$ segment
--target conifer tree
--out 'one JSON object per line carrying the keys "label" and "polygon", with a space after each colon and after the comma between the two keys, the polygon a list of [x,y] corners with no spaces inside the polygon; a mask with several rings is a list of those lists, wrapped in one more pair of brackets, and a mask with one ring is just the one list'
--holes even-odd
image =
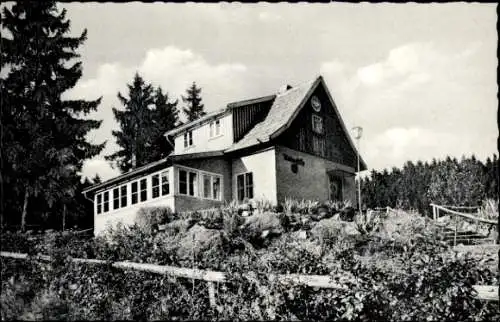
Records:
{"label": "conifer tree", "polygon": [[16,2],[11,8],[4,7],[2,13],[2,24],[5,31],[2,35],[2,71],[6,71],[0,84],[2,100],[2,149],[3,159],[2,180],[10,193],[10,197],[17,199],[14,203],[21,205],[20,213],[21,229],[25,229],[30,198],[42,196],[49,206],[75,194],[75,187],[72,183],[83,165],[83,161],[96,155],[103,149],[104,144],[90,144],[85,138],[88,132],[99,127],[102,122],[85,118],[88,113],[97,109],[101,98],[89,101],[83,100],[62,100],[62,94],[75,86],[82,75],[82,63],[74,60],[79,57],[76,51],[84,42],[87,36],[86,30],[78,37],[69,37],[70,22],[66,17],[66,9],[59,12],[54,1],[33,2]]}
{"label": "conifer tree", "polygon": [[121,110],[113,108],[114,115],[120,126],[120,130],[111,132],[115,137],[121,149],[105,158],[114,162],[122,172],[126,172],[137,167],[139,167],[166,156],[172,150],[164,137],[165,132],[176,126],[178,121],[177,101],[173,102],[169,102],[169,98],[167,93],[164,94],[160,87],[155,89],[152,85],[148,83],[136,72],[132,84],[127,84],[128,90],[128,99],[118,92],[118,97],[125,109]]}
{"label": "conifer tree", "polygon": [[168,93],[164,94],[162,88],[158,87],[155,92],[155,114],[154,118],[155,126],[155,134],[152,140],[155,147],[148,156],[148,161],[150,162],[158,160],[167,156],[173,149],[171,145],[167,140],[163,134],[179,125],[179,112],[177,108],[178,100],[171,102],[170,103]]}
{"label": "conifer tree", "polygon": [[204,104],[201,103],[202,100],[201,95],[201,88],[197,87],[196,83],[194,81],[191,86],[186,90],[186,96],[181,96],[183,101],[187,105],[182,109],[186,115],[188,122],[195,120],[207,114],[204,110]]}

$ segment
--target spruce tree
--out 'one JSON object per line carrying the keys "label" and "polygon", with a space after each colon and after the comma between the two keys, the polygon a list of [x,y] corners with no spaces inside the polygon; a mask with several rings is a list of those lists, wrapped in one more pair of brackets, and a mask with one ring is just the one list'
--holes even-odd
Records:
{"label": "spruce tree", "polygon": [[175,127],[178,122],[178,112],[177,107],[178,101],[170,102],[168,95],[159,87],[155,89],[152,85],[148,83],[136,72],[132,84],[128,84],[128,99],[118,92],[118,97],[125,109],[121,110],[113,108],[114,115],[120,126],[120,130],[111,132],[115,136],[120,150],[106,157],[106,159],[115,163],[122,172],[126,172],[130,170],[160,159],[167,156],[172,148],[164,136],[165,132]]}
{"label": "spruce tree", "polygon": [[152,107],[154,103],[153,88],[151,84],[147,84],[137,72],[131,84],[127,84],[128,90],[128,98],[118,92],[117,96],[122,105],[125,107],[125,110],[113,109],[114,116],[120,126],[120,130],[116,131],[111,131],[121,149],[114,153],[106,157],[106,160],[113,161],[123,173],[147,163],[145,156],[150,149],[149,138],[152,129],[153,115]]}
{"label": "spruce tree", "polygon": [[186,90],[186,96],[181,96],[183,101],[187,105],[182,109],[186,115],[188,122],[195,120],[207,114],[204,110],[204,104],[201,103],[202,100],[201,95],[201,88],[197,87],[196,83],[194,81],[191,86]]}
{"label": "spruce tree", "polygon": [[178,100],[170,102],[168,93],[164,94],[162,88],[158,87],[155,92],[155,103],[154,118],[155,132],[154,137],[151,138],[155,148],[151,150],[151,154],[147,156],[149,162],[155,161],[165,157],[173,150],[173,146],[168,142],[164,135],[168,131],[179,125],[179,112],[177,108]]}
{"label": "spruce tree", "polygon": [[17,2],[10,8],[4,7],[2,13],[2,24],[5,31],[2,35],[2,71],[7,71],[0,84],[2,100],[2,149],[3,159],[2,180],[16,202],[21,205],[21,230],[25,229],[29,201],[32,197],[41,196],[51,206],[73,196],[76,188],[72,183],[83,165],[83,160],[97,155],[103,148],[104,144],[90,144],[85,138],[88,132],[99,127],[102,122],[85,118],[88,113],[96,110],[100,102],[100,98],[95,100],[62,100],[62,94],[75,86],[82,75],[82,63],[74,60],[80,56],[75,51],[85,42],[87,35],[86,29],[79,37],[71,37],[67,35],[70,30],[70,22],[66,17],[66,9],[59,12],[54,1],[33,2]]}

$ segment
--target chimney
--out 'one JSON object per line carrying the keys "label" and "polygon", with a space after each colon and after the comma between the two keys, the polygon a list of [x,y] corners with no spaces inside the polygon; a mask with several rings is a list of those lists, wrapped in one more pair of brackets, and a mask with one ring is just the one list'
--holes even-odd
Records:
{"label": "chimney", "polygon": [[278,91],[278,94],[282,94],[291,89],[292,87],[291,85],[287,84],[282,86],[281,86]]}

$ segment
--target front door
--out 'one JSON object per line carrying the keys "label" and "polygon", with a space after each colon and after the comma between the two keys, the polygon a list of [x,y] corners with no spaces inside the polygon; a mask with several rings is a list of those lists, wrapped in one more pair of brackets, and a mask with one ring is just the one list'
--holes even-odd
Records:
{"label": "front door", "polygon": [[329,184],[330,200],[335,201],[343,201],[342,190],[342,178],[338,176],[333,174],[329,174]]}

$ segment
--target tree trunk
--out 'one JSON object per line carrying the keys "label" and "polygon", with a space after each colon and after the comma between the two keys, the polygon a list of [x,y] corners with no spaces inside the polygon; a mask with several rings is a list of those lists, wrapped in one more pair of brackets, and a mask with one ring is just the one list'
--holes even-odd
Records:
{"label": "tree trunk", "polygon": [[21,231],[23,232],[25,231],[26,221],[27,211],[29,195],[29,191],[27,186],[26,185],[25,192],[23,206],[23,208],[21,220]]}
{"label": "tree trunk", "polygon": [[66,219],[66,213],[67,211],[66,204],[63,204],[63,212],[62,225],[62,229],[63,233],[65,231]]}

